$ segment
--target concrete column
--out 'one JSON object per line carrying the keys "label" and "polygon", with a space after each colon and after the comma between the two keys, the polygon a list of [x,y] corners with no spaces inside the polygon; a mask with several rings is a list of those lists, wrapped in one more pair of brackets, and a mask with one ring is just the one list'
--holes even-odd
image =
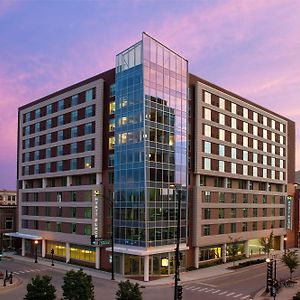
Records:
{"label": "concrete column", "polygon": [[45,188],[47,187],[47,178],[43,178],[42,181],[42,187]]}
{"label": "concrete column", "polygon": [[96,247],[96,264],[95,265],[96,269],[100,269],[100,258],[101,260],[100,253],[100,247]]}
{"label": "concrete column", "polygon": [[46,254],[46,240],[44,239],[42,239],[42,257],[44,258]]}
{"label": "concrete column", "polygon": [[223,263],[226,263],[227,259],[226,252],[227,248],[227,244],[226,243],[222,245],[222,259]]}
{"label": "concrete column", "polygon": [[25,189],[25,183],[26,183],[24,179],[22,182],[22,189]]}
{"label": "concrete column", "polygon": [[145,255],[147,256],[144,256],[144,281],[147,282],[149,281],[149,255]]}
{"label": "concrete column", "polygon": [[198,269],[199,267],[199,247],[195,247],[194,250],[194,267]]}
{"label": "concrete column", "polygon": [[67,186],[71,186],[71,176],[67,176]]}
{"label": "concrete column", "polygon": [[280,251],[283,252],[284,252],[284,235],[281,235],[280,238]]}
{"label": "concrete column", "polygon": [[69,263],[70,259],[70,243],[66,243],[66,263]]}
{"label": "concrete column", "polygon": [[96,184],[99,185],[102,183],[102,174],[100,173],[96,173]]}
{"label": "concrete column", "polygon": [[250,257],[249,246],[249,241],[245,241],[244,246],[244,251],[246,258],[249,258]]}
{"label": "concrete column", "polygon": [[26,239],[22,238],[22,250],[21,255],[24,256],[25,256],[25,240]]}

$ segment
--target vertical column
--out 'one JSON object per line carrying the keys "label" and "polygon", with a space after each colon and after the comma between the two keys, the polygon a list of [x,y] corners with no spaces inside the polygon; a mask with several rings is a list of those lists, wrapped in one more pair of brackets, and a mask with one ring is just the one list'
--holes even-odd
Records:
{"label": "vertical column", "polygon": [[67,242],[66,245],[66,263],[69,263],[70,259],[70,243]]}
{"label": "vertical column", "polygon": [[45,188],[47,187],[47,178],[43,178],[42,181],[42,187]]}
{"label": "vertical column", "polygon": [[25,180],[22,180],[22,189],[25,189],[26,185],[25,184]]}
{"label": "vertical column", "polygon": [[102,174],[100,173],[96,173],[96,184],[99,185],[102,183]]}
{"label": "vertical column", "polygon": [[223,263],[226,263],[227,259],[226,252],[227,248],[227,244],[226,243],[222,245],[222,259]]}
{"label": "vertical column", "polygon": [[44,239],[42,239],[42,256],[44,259],[46,252],[46,240]]}
{"label": "vertical column", "polygon": [[281,235],[280,238],[280,251],[283,252],[284,252],[284,235]]}
{"label": "vertical column", "polygon": [[198,269],[199,267],[199,247],[195,247],[194,250],[194,267]]}
{"label": "vertical column", "polygon": [[95,265],[96,269],[100,269],[100,258],[101,260],[100,255],[100,247],[96,247],[96,264]]}
{"label": "vertical column", "polygon": [[144,281],[147,282],[149,281],[149,255],[145,255],[147,256],[144,256]]}
{"label": "vertical column", "polygon": [[24,256],[25,256],[25,240],[26,239],[22,238],[22,251],[21,255]]}
{"label": "vertical column", "polygon": [[244,251],[246,258],[249,258],[250,257],[249,248],[249,241],[245,241],[244,246]]}
{"label": "vertical column", "polygon": [[67,186],[71,186],[71,176],[67,176]]}

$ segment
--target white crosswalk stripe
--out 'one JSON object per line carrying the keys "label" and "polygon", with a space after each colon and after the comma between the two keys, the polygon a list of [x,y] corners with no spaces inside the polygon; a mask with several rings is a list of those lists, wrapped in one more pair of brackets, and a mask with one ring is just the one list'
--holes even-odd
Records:
{"label": "white crosswalk stripe", "polygon": [[204,292],[207,293],[215,290],[213,289],[209,289]]}
{"label": "white crosswalk stripe", "polygon": [[252,296],[248,295],[243,297],[240,299],[244,299],[251,298],[251,297]]}
{"label": "white crosswalk stripe", "polygon": [[228,297],[235,294],[236,293],[232,292],[228,294],[225,296]]}
{"label": "white crosswalk stripe", "polygon": [[236,298],[239,297],[243,295],[241,292],[240,294],[238,294],[232,297]]}
{"label": "white crosswalk stripe", "polygon": [[223,295],[227,293],[227,291],[225,291],[218,294],[219,295]]}
{"label": "white crosswalk stripe", "polygon": [[220,292],[222,290],[215,290],[217,291],[213,291],[212,294],[214,294]]}

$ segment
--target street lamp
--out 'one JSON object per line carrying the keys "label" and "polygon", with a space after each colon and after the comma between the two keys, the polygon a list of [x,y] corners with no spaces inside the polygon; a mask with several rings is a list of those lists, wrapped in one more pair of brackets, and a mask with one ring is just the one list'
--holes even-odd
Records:
{"label": "street lamp", "polygon": [[176,241],[175,260],[175,276],[174,295],[174,300],[178,300],[178,289],[179,291],[178,285],[178,281],[180,281],[179,275],[180,255],[179,251],[180,237],[180,229],[181,213],[181,209],[182,193],[181,189],[177,189],[177,187],[173,184],[169,186],[174,189],[175,193],[175,201],[178,193],[177,213],[177,228]]}
{"label": "street lamp", "polygon": [[267,269],[266,284],[266,288],[265,293],[269,293],[269,280],[268,282],[269,276],[269,265],[271,261],[270,258],[267,258],[266,261],[267,265]]}
{"label": "street lamp", "polygon": [[285,234],[284,239],[284,253],[286,256],[286,247],[287,237]]}
{"label": "street lamp", "polygon": [[37,252],[38,240],[36,240],[34,241],[35,247],[35,263],[39,262],[37,260]]}

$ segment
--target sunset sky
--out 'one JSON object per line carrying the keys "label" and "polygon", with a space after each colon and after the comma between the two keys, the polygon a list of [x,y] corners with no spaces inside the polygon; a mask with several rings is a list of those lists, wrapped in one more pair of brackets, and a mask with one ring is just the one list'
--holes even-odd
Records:
{"label": "sunset sky", "polygon": [[[300,0],[248,1],[238,0],[228,1],[222,0],[218,1],[124,0],[105,0],[91,1],[85,0],[25,1],[0,0],[0,138],[0,188],[15,189],[16,181],[17,108],[40,97],[94,75],[114,66],[116,54],[141,39],[141,33],[145,31],[188,59],[190,72],[249,99],[291,119],[296,122],[296,150],[300,144],[300,124]],[[300,170],[300,159],[296,157],[296,170]]]}

